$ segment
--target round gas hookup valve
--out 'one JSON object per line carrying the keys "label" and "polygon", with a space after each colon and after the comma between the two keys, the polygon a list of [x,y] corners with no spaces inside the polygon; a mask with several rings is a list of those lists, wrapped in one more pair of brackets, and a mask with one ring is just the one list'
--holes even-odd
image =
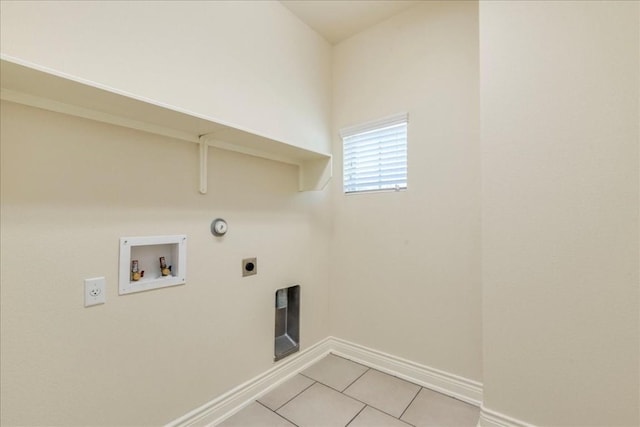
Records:
{"label": "round gas hookup valve", "polygon": [[213,221],[211,225],[211,232],[214,236],[221,237],[219,236],[224,236],[228,230],[228,226],[226,221],[222,218],[218,218],[214,220]]}

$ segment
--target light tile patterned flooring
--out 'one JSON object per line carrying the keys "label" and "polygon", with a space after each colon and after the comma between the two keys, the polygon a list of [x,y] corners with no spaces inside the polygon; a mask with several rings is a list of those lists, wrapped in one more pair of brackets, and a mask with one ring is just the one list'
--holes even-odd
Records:
{"label": "light tile patterned flooring", "polygon": [[421,426],[454,427],[476,427],[479,416],[479,408],[395,377],[331,354],[262,397],[222,423],[220,427],[284,426],[317,427],[394,427]]}

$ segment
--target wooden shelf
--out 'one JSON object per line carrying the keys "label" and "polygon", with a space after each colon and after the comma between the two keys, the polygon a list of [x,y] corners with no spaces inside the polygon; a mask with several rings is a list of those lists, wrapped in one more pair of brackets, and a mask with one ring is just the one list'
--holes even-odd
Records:
{"label": "wooden shelf", "polygon": [[200,192],[205,194],[207,190],[207,148],[211,146],[299,166],[299,191],[322,190],[330,179],[332,174],[331,155],[318,152],[280,141],[195,113],[187,111],[92,82],[86,81],[2,55],[0,61],[1,99],[61,113],[112,124],[200,144],[200,169],[201,175]]}

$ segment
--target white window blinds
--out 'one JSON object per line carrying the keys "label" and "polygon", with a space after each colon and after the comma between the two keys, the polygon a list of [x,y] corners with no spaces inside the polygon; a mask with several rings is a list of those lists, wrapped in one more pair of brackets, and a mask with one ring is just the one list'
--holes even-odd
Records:
{"label": "white window blinds", "polygon": [[343,185],[344,193],[385,190],[398,190],[407,188],[407,127],[408,117],[406,113],[377,121],[345,129],[340,133],[343,140],[343,154],[344,178]]}

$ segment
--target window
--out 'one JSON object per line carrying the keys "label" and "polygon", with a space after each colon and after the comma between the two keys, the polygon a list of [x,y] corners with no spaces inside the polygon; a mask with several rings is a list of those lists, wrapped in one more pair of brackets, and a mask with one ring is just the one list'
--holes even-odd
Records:
{"label": "window", "polygon": [[344,168],[343,183],[344,194],[370,191],[389,190],[397,191],[407,188],[407,129],[408,115],[404,113],[373,122],[348,128],[341,131],[341,136],[343,140],[343,164]]}

